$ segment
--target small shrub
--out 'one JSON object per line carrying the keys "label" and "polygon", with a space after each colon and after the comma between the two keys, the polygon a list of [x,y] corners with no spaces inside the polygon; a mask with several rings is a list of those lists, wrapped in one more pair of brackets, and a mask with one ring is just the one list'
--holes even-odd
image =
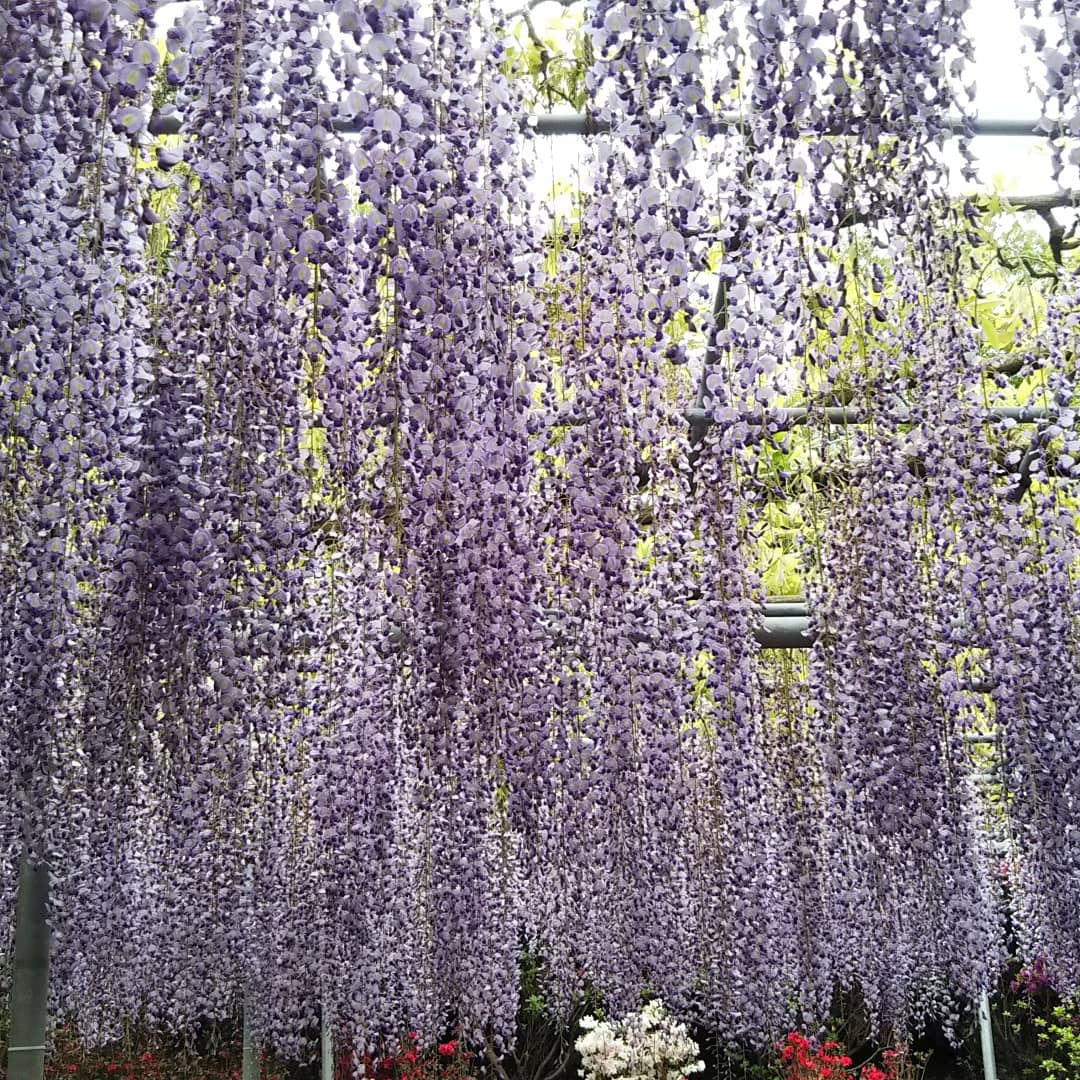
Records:
{"label": "small shrub", "polygon": [[1080,1001],[1055,1006],[1048,1018],[1036,1017],[1033,1022],[1039,1033],[1040,1050],[1045,1056],[1040,1061],[1039,1080],[1076,1080],[1080,1075]]}

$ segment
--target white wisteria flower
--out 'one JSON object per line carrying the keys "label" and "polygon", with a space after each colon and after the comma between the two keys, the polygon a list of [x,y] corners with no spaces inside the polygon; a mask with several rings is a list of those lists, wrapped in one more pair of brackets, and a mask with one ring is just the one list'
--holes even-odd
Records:
{"label": "white wisteria flower", "polygon": [[584,1032],[575,1045],[582,1058],[582,1064],[579,1074],[582,1080],[684,1080],[690,1074],[704,1070],[697,1043],[690,1037],[686,1026],[667,1013],[661,1000],[655,999],[643,1007],[640,1012],[629,1014],[615,1022],[586,1017],[580,1022]]}

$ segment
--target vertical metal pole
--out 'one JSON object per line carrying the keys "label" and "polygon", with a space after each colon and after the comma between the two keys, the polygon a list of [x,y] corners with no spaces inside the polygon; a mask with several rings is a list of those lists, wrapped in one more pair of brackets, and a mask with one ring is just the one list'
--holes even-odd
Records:
{"label": "vertical metal pole", "polygon": [[253,1013],[253,1007],[249,991],[245,988],[243,1004],[242,1033],[242,1057],[241,1080],[260,1080],[260,1071]]}
{"label": "vertical metal pole", "polygon": [[322,1010],[321,1025],[321,1080],[333,1080],[334,1074],[333,1047],[332,1032],[326,1007],[324,1003]]}
{"label": "vertical metal pole", "polygon": [[8,1080],[43,1080],[46,1044],[50,934],[47,922],[48,870],[44,864],[33,865],[24,853],[20,866],[17,893],[14,956],[10,1005],[10,1033],[7,1070]]}
{"label": "vertical metal pole", "polygon": [[978,1006],[978,1013],[984,1080],[997,1080],[996,1063],[992,1031],[989,999],[988,992],[984,990],[980,996]]}

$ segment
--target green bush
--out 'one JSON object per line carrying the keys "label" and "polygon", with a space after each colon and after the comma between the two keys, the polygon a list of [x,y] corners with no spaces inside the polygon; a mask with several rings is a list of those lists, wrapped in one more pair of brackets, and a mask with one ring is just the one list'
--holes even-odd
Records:
{"label": "green bush", "polygon": [[1080,1000],[1057,1005],[1052,1011],[1049,1018],[1035,1017],[1034,1023],[1039,1033],[1039,1048],[1043,1056],[1039,1063],[1039,1080],[1076,1080],[1080,1075]]}

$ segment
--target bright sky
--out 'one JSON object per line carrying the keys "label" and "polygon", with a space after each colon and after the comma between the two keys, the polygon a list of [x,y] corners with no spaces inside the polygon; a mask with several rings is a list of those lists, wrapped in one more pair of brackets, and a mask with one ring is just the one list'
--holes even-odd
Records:
{"label": "bright sky", "polygon": [[[1036,119],[1040,112],[1038,98],[1027,84],[1027,68],[1030,58],[1020,52],[1022,38],[1015,0],[973,0],[969,23],[975,40],[976,54],[974,69],[977,114],[986,119]],[[979,159],[980,177],[984,185],[1012,193],[1035,194],[1053,191],[1045,140],[1013,137],[982,137],[975,141],[974,147]]]}

